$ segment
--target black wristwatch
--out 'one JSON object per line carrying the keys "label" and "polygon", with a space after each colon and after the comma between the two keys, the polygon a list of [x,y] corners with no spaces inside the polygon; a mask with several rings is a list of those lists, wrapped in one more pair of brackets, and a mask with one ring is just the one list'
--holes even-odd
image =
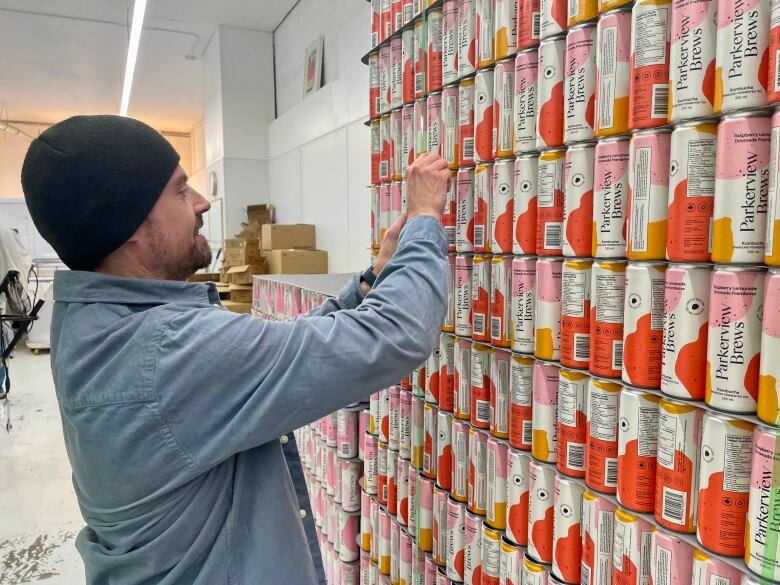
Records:
{"label": "black wristwatch", "polygon": [[366,270],[363,271],[360,277],[360,281],[367,283],[372,288],[377,278],[376,274],[373,272],[372,267],[369,266]]}

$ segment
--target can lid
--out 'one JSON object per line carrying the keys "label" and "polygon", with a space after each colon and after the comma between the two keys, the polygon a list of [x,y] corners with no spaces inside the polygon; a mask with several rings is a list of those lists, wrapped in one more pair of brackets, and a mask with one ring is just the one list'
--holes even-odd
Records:
{"label": "can lid", "polygon": [[683,128],[694,127],[699,126],[705,124],[717,125],[719,121],[719,117],[715,116],[716,117],[709,117],[693,118],[678,122],[673,125],[675,130]]}
{"label": "can lid", "polygon": [[532,53],[536,53],[538,52],[538,48],[537,46],[533,46],[524,49],[517,52],[516,57],[516,58],[522,55],[525,56],[525,55],[529,55]]}
{"label": "can lid", "polygon": [[709,263],[683,262],[669,262],[668,269],[699,269],[711,271],[713,267],[713,264]]}
{"label": "can lid", "polygon": [[579,141],[574,141],[567,144],[568,150],[579,150],[590,149],[594,148],[598,141],[592,140],[581,140]]}
{"label": "can lid", "polygon": [[523,562],[525,568],[530,571],[538,573],[542,572],[546,572],[545,566],[539,561],[535,559],[526,552],[524,555]]}
{"label": "can lid", "polygon": [[576,25],[569,28],[567,34],[576,31],[588,28],[596,28],[597,20],[589,20]]}
{"label": "can lid", "polygon": [[742,264],[715,264],[713,267],[713,272],[763,272],[767,271],[767,267],[758,265]]}
{"label": "can lid", "polygon": [[588,257],[564,257],[564,266],[566,267],[575,268],[592,267],[595,259]]}
{"label": "can lid", "polygon": [[610,136],[598,139],[598,144],[604,143],[615,142],[625,142],[630,140],[631,136],[630,134],[620,134],[618,135]]}
{"label": "can lid", "polygon": [[615,517],[622,522],[626,523],[630,522],[632,523],[638,520],[640,518],[619,507],[615,511]]}
{"label": "can lid", "polygon": [[612,15],[619,13],[631,12],[632,8],[630,0],[627,5],[625,5],[603,12],[599,16],[599,24],[605,16]]}
{"label": "can lid", "polygon": [[536,152],[525,152],[527,153],[523,153],[516,156],[516,160],[530,159],[534,160],[538,160],[539,154]]}
{"label": "can lid", "polygon": [[646,135],[661,134],[669,134],[672,132],[672,128],[668,126],[662,126],[660,127],[647,128],[632,130],[631,132],[632,136]]}
{"label": "can lid", "polygon": [[664,260],[628,260],[628,268],[645,266],[650,267],[662,267],[666,268],[668,262]]}
{"label": "can lid", "polygon": [[565,41],[566,35],[566,31],[562,31],[562,32],[551,35],[540,40],[539,44],[540,48],[543,45],[558,42]]}
{"label": "can lid", "polygon": [[720,120],[724,121],[730,119],[752,118],[757,117],[770,117],[772,114],[772,110],[767,108],[750,108],[752,109],[747,109],[723,113]]}

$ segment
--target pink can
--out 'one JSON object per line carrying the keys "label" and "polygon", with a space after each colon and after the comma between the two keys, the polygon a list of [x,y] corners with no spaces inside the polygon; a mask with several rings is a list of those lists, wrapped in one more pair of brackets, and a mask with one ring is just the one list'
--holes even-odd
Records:
{"label": "pink can", "polygon": [[405,175],[408,168],[415,159],[415,136],[414,113],[414,104],[408,104],[403,106],[401,117],[402,121],[400,138],[401,144],[401,154],[400,167],[402,175]]}
{"label": "pink can", "polygon": [[538,72],[538,50],[534,48],[519,52],[515,58],[513,115],[514,121],[514,150],[515,154],[534,152],[536,148],[536,115]]}
{"label": "pink can", "polygon": [[431,556],[434,562],[439,566],[445,566],[447,553],[447,512],[448,492],[435,485],[433,488],[433,517],[432,540],[432,552]]}
{"label": "pink can", "polygon": [[469,337],[471,334],[471,289],[473,266],[471,257],[460,254],[456,257],[455,264],[455,331],[456,335]]}
{"label": "pink can", "polygon": [[465,537],[465,517],[466,511],[464,505],[451,497],[447,501],[447,543],[446,566],[446,574],[449,579],[459,582],[463,581],[464,575]]}
{"label": "pink can", "polygon": [[411,459],[411,435],[412,429],[411,425],[412,395],[410,391],[402,391],[399,396],[399,454],[404,459]]}
{"label": "pink can", "polygon": [[[506,59],[497,63],[494,70],[493,138],[493,153],[495,158],[513,157],[514,149],[514,93],[515,83],[514,79],[515,71],[515,59]],[[498,0],[499,3],[507,3],[507,0]]]}
{"label": "pink can", "polygon": [[554,364],[536,361],[533,372],[532,417],[533,436],[531,452],[534,458],[542,462],[555,463],[557,459],[558,436],[557,431],[557,401],[559,381],[559,367]]}
{"label": "pink can", "polygon": [[379,70],[379,52],[374,52],[369,55],[369,117],[372,119],[378,116],[380,111],[380,93]]}
{"label": "pink can", "polygon": [[417,519],[417,544],[422,550],[431,553],[433,545],[433,493],[434,481],[418,475],[418,479],[420,491],[417,495],[420,501],[419,512]]}
{"label": "pink can", "polygon": [[426,91],[431,92],[440,90],[442,86],[442,9],[431,9],[427,15],[427,33],[426,35],[428,47],[426,58]]}
{"label": "pink can", "polygon": [[537,45],[539,41],[541,17],[540,8],[540,0],[517,0],[517,32],[516,36],[517,40],[516,45],[518,50],[525,49]]}
{"label": "pink can", "polygon": [[414,53],[414,30],[411,28],[404,30],[401,37],[402,45],[402,77],[401,81],[402,89],[402,100],[404,104],[411,104],[415,98]]}
{"label": "pink can", "polygon": [[476,69],[475,12],[475,0],[457,0],[457,59],[458,77],[461,78],[474,73]]}
{"label": "pink can", "polygon": [[493,185],[494,164],[478,165],[474,172],[474,252],[480,254],[487,254],[491,252],[492,231]]}
{"label": "pink can", "polygon": [[363,488],[365,492],[371,495],[377,495],[378,455],[378,445],[377,437],[367,433],[365,436],[365,446],[364,450],[365,462],[365,474],[363,480]]}
{"label": "pink can", "polygon": [[602,14],[598,21],[597,30],[597,65],[595,114],[595,135],[600,138],[626,133],[629,128],[628,123],[630,86],[631,9],[620,8]]}
{"label": "pink can", "polygon": [[339,457],[347,459],[353,458],[358,455],[358,410],[352,409],[340,409],[337,414],[337,444],[338,448],[337,452]]}
{"label": "pink can", "polygon": [[458,85],[451,85],[444,88],[442,94],[443,140],[443,156],[448,165],[451,170],[457,170],[459,163],[459,154],[458,150],[459,146],[458,136],[459,124],[459,117],[458,99],[459,89]]}
{"label": "pink can", "polygon": [[485,515],[487,511],[486,508],[487,492],[486,488],[487,470],[487,443],[488,435],[475,428],[470,428],[468,443],[469,449],[468,504],[468,508],[472,513],[480,515]]}
{"label": "pink can", "polygon": [[[536,144],[538,150],[563,146],[564,102],[565,56],[566,42],[564,38],[549,38],[541,41],[538,52],[539,58],[538,70],[539,70],[537,103]],[[549,3],[553,0],[543,0]]]}
{"label": "pink can", "polygon": [[672,9],[672,0],[660,2],[639,1],[632,8],[632,30],[630,64],[631,65],[629,127],[633,129],[638,129],[662,126],[667,123],[669,97],[670,57],[670,13]]}
{"label": "pink can", "polygon": [[475,203],[474,200],[474,169],[463,168],[458,171],[456,181],[456,199],[457,203],[456,218],[456,249],[458,253],[468,253],[474,251],[474,229],[475,225],[474,212]]}
{"label": "pink can", "polygon": [[426,103],[427,121],[426,120],[427,132],[427,152],[443,156],[443,139],[442,94],[438,92],[427,95]]}
{"label": "pink can", "polygon": [[564,141],[568,144],[574,142],[594,139],[594,118],[596,67],[596,27],[592,24],[583,24],[570,29],[566,37],[566,48],[564,72],[564,130]]}
{"label": "pink can", "polygon": [[504,530],[506,526],[506,517],[507,467],[507,444],[490,436],[487,441],[487,484],[486,523],[493,528],[500,530]]}
{"label": "pink can", "polygon": [[536,262],[536,293],[535,316],[535,338],[534,355],[539,359],[556,361],[560,360],[561,338],[561,315],[562,269],[563,262],[561,259],[539,258]]}
{"label": "pink can", "polygon": [[437,415],[436,459],[437,477],[437,484],[444,490],[449,492],[451,488],[453,456],[452,449],[452,425],[453,419],[452,415],[446,412],[439,411]]}
{"label": "pink can", "polygon": [[564,31],[567,26],[567,2],[560,0],[540,0],[540,37],[542,40],[552,36],[557,35]]}
{"label": "pink can", "polygon": [[448,188],[444,212],[442,215],[441,220],[448,242],[448,252],[453,254],[456,250],[457,205],[457,186],[456,173],[453,172]]}
{"label": "pink can", "polygon": [[455,393],[454,402],[455,408],[454,412],[455,418],[468,421],[470,420],[471,406],[471,341],[464,339],[458,339],[455,344],[454,351],[455,372],[454,379],[454,389]]}
{"label": "pink can", "polygon": [[403,68],[402,45],[402,37],[396,37],[391,40],[390,47],[390,78],[391,108],[399,108],[403,103],[403,95],[402,78]]}
{"label": "pink can", "polygon": [[339,507],[338,512],[338,540],[339,560],[347,563],[359,560],[358,534],[360,529],[360,517],[359,513],[351,513],[346,511]]}
{"label": "pink can", "polygon": [[442,334],[439,341],[439,409],[447,412],[453,412],[454,408],[454,373],[455,369],[454,356],[454,349],[455,339],[452,335]]}
{"label": "pink can", "polygon": [[351,512],[355,512],[360,510],[361,500],[361,479],[363,471],[363,464],[359,459],[352,460],[343,460],[339,463],[341,468],[340,494],[341,506],[344,510]]}
{"label": "pink can", "polygon": [[389,414],[388,441],[389,449],[395,451],[399,451],[400,429],[400,395],[401,391],[400,386],[392,386],[388,389],[389,403]]}
{"label": "pink can", "polygon": [[482,583],[482,533],[483,523],[481,517],[467,510],[464,519],[465,530],[464,537],[464,572],[463,579],[464,583]]}
{"label": "pink can", "polygon": [[626,210],[628,193],[629,141],[624,138],[611,138],[598,141],[595,151],[594,189],[593,206],[593,256],[597,258],[624,258],[626,254]]}
{"label": "pink can", "polygon": [[535,345],[536,277],[536,257],[513,257],[512,264],[511,300],[510,314],[511,320],[510,327],[512,351],[522,353],[533,354]]}
{"label": "pink can", "polygon": [[469,427],[466,422],[454,419],[452,421],[451,439],[452,447],[452,459],[451,496],[459,502],[464,503],[468,501],[469,446],[468,442],[469,432]]}
{"label": "pink can", "polygon": [[693,547],[686,542],[665,532],[654,531],[652,541],[651,579],[653,583],[665,583],[671,585],[686,585],[692,582]]}
{"label": "pink can", "polygon": [[510,382],[511,354],[505,351],[494,351],[491,355],[491,367],[490,406],[490,430],[492,435],[501,439],[507,439],[509,435],[509,423],[510,395],[511,391]]}
{"label": "pink can", "polygon": [[445,0],[442,6],[442,22],[441,26],[442,40],[442,81],[445,86],[455,82],[458,77],[458,0]]}
{"label": "pink can", "polygon": [[407,526],[409,519],[409,498],[410,466],[408,461],[403,459],[399,456],[396,460],[396,481],[397,485],[396,492],[396,522],[402,526]]}
{"label": "pink can", "polygon": [[379,114],[387,114],[391,108],[392,97],[391,78],[391,50],[389,45],[383,45],[379,50]]}
{"label": "pink can", "polygon": [[493,256],[492,260],[491,275],[490,320],[490,343],[496,347],[511,347],[511,298],[512,256]]}

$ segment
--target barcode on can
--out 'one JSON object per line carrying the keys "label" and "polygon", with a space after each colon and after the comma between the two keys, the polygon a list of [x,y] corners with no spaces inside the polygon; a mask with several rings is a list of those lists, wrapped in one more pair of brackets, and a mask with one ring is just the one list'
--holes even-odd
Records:
{"label": "barcode on can", "polygon": [[589,361],[589,356],[590,334],[575,333],[573,334],[574,350],[574,361],[580,361],[585,362]]}
{"label": "barcode on can", "polygon": [[[780,88],[780,67],[776,67],[775,76],[775,86],[776,88]],[[780,64],[780,50],[776,50],[775,55],[775,61],[773,61],[777,64]]]}
{"label": "barcode on can", "polygon": [[463,156],[464,160],[469,160],[473,159],[474,155],[474,138],[464,138],[463,143]]}
{"label": "barcode on can", "polygon": [[613,487],[617,485],[617,458],[605,458],[605,480],[604,485]]}
{"label": "barcode on can", "polygon": [[455,231],[455,226],[448,226],[444,228],[448,241],[448,247],[455,247],[456,236]]}
{"label": "barcode on can", "polygon": [[544,249],[554,249],[561,248],[562,228],[562,222],[547,222],[544,227]]}
{"label": "barcode on can", "polygon": [[501,317],[497,316],[491,316],[490,319],[491,339],[497,340],[501,340],[502,326]]}
{"label": "barcode on can", "polygon": [[566,456],[567,466],[569,469],[581,471],[584,470],[584,444],[578,443],[568,443]]}
{"label": "barcode on can", "polygon": [[380,99],[377,95],[377,97],[375,97],[375,101],[374,110],[375,112],[379,112],[380,108]]}
{"label": "barcode on can", "polygon": [[406,4],[403,8],[403,22],[406,23],[410,21],[412,19],[413,15],[413,5],[411,4]]}
{"label": "barcode on can", "polygon": [[474,245],[477,247],[484,247],[485,243],[485,227],[482,225],[474,225]]}
{"label": "barcode on can", "polygon": [[590,585],[590,566],[583,561],[581,564],[581,582],[580,580],[581,585]]}
{"label": "barcode on can", "polygon": [[579,0],[569,0],[568,5],[568,18],[571,19],[579,15]]}
{"label": "barcode on can", "polygon": [[473,316],[474,323],[473,324],[473,332],[478,335],[485,335],[485,314],[475,313]]}
{"label": "barcode on can", "polygon": [[429,473],[431,472],[432,468],[431,469],[432,458],[430,453],[424,453],[423,464],[423,470]]}
{"label": "barcode on can", "polygon": [[659,118],[666,119],[668,112],[668,97],[669,93],[667,84],[654,84],[652,87],[651,116],[653,119]]}
{"label": "barcode on can", "polygon": [[540,24],[541,12],[534,12],[532,16],[532,39],[538,39],[540,34]]}
{"label": "barcode on can", "polygon": [[532,443],[533,435],[532,421],[530,420],[523,420],[522,423],[522,438],[523,444],[529,445]]}
{"label": "barcode on can", "polygon": [[623,340],[613,340],[612,363],[612,370],[619,370],[622,368],[623,344]]}
{"label": "barcode on can", "polygon": [[341,456],[342,457],[347,458],[351,455],[350,448],[350,443],[345,441],[340,444],[340,447],[339,452]]}
{"label": "barcode on can", "polygon": [[495,452],[491,449],[489,449],[487,455],[487,517],[492,520],[495,519],[495,509],[494,511],[496,491],[494,488],[496,482],[495,480],[496,476],[495,471],[496,463]]}
{"label": "barcode on can", "polygon": [[687,493],[682,491],[672,489],[663,485],[662,494],[662,512],[661,516],[663,520],[679,525],[686,525],[686,520]]}
{"label": "barcode on can", "polygon": [[424,73],[416,73],[415,76],[415,89],[416,93],[422,93],[424,90],[424,86],[425,80]]}
{"label": "barcode on can", "polygon": [[384,178],[389,176],[389,163],[386,161],[382,161],[380,164],[380,177]]}
{"label": "barcode on can", "polygon": [[488,423],[490,420],[490,405],[489,401],[477,400],[476,403],[476,416],[475,420],[479,422]]}

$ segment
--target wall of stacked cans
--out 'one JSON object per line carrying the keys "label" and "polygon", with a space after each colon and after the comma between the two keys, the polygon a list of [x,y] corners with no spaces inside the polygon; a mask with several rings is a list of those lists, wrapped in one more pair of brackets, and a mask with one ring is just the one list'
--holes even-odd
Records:
{"label": "wall of stacked cans", "polygon": [[372,397],[369,411],[345,410],[301,432],[331,583],[445,584],[718,585],[780,581],[780,414],[777,384],[780,368],[780,244],[779,196],[780,116],[770,108],[780,100],[780,0],[450,0],[435,2],[372,1],[372,50],[366,58],[370,71],[372,246],[378,248],[387,229],[404,208],[405,170],[423,152],[441,153],[453,172],[443,223],[449,237],[450,305],[438,348],[410,377]]}

